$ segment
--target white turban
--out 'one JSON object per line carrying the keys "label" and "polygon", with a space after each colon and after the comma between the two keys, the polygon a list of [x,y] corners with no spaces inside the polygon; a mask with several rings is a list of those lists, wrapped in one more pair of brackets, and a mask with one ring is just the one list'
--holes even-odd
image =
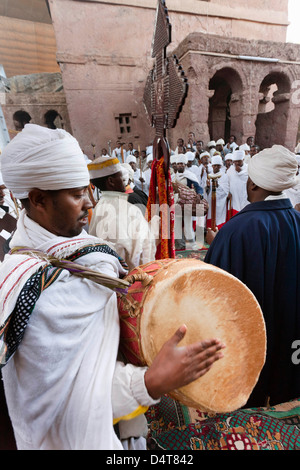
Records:
{"label": "white turban", "polygon": [[216,145],[220,145],[224,146],[225,144],[224,140],[223,139],[219,139],[216,143]]}
{"label": "white turban", "polygon": [[170,158],[170,163],[172,164],[177,163],[177,155],[175,154],[173,155],[171,155]]}
{"label": "white turban", "polygon": [[203,156],[207,156],[210,157],[210,153],[206,151],[202,152],[200,155],[200,160]]}
{"label": "white turban", "polygon": [[92,179],[100,178],[114,174],[122,171],[121,165],[117,157],[104,157],[100,156],[91,163],[88,166],[90,177]]}
{"label": "white turban", "polygon": [[195,154],[193,152],[189,151],[185,153],[185,155],[187,159],[187,161],[194,161],[195,157]]}
{"label": "white turban", "polygon": [[137,161],[136,157],[135,157],[132,155],[131,155],[127,157],[126,162],[126,163],[130,164],[128,163],[137,163]]}
{"label": "white turban", "polygon": [[211,164],[214,165],[221,165],[221,167],[223,163],[222,160],[221,156],[217,155],[216,155],[212,157],[211,160]]}
{"label": "white turban", "polygon": [[275,145],[271,148],[265,149],[253,156],[248,163],[248,174],[251,180],[259,187],[268,191],[275,192],[280,192],[299,184],[299,180],[296,176],[298,169],[298,164],[294,154],[284,147],[280,145]]}
{"label": "white turban", "polygon": [[176,160],[177,165],[179,163],[187,164],[187,158],[185,154],[178,154]]}
{"label": "white turban", "polygon": [[231,148],[233,152],[238,146],[235,142],[234,142],[230,144],[230,150]]}
{"label": "white turban", "polygon": [[244,160],[245,156],[245,151],[243,150],[234,150],[236,151],[232,152],[232,160],[235,161]]}
{"label": "white turban", "polygon": [[151,153],[152,154],[148,154],[147,158],[147,162],[153,161],[153,154]]}
{"label": "white turban", "polygon": [[1,168],[4,182],[7,188],[13,193],[16,198],[21,199],[27,198],[31,189],[36,188],[44,190],[58,190],[88,186],[89,182],[89,175],[86,162],[81,149],[76,139],[67,132],[61,129],[51,129],[33,124],[26,124],[23,130],[13,138],[11,142],[5,148],[1,157]]}
{"label": "white turban", "polygon": [[225,160],[225,161],[230,160],[232,160],[232,153],[228,153],[227,155],[226,153]]}
{"label": "white turban", "polygon": [[240,146],[239,149],[239,150],[250,151],[250,146],[248,144],[244,144]]}
{"label": "white turban", "polygon": [[216,142],[215,141],[212,141],[208,142],[207,146],[208,148],[212,147],[216,147]]}
{"label": "white turban", "polygon": [[129,179],[133,182],[134,180],[134,172],[132,168],[129,163],[123,163],[125,164],[121,164],[122,173],[127,176],[127,184]]}

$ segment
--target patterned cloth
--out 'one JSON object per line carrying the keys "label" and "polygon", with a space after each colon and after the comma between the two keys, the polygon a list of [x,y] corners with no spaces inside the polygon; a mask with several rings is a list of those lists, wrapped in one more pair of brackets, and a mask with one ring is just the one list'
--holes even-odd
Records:
{"label": "patterned cloth", "polygon": [[164,162],[163,156],[160,160],[153,160],[152,169],[147,208],[147,220],[150,221],[152,217],[152,213],[151,209],[153,205],[157,204],[156,195],[156,189],[157,187],[160,210],[161,223],[160,234],[160,244],[157,246],[156,259],[162,259],[175,258],[175,232],[174,230],[175,216],[174,197],[170,171],[169,170],[167,181],[165,177]]}
{"label": "patterned cloth", "polygon": [[[4,366],[16,351],[23,338],[28,322],[36,304],[43,290],[50,286],[59,276],[63,269],[51,266],[47,266],[38,270],[35,274],[30,277],[23,287],[17,300],[16,305],[12,313],[2,326],[0,326],[0,338],[3,346],[0,351],[0,369]],[[75,261],[83,256],[93,252],[100,252],[109,254],[117,258],[126,270],[127,265],[109,246],[102,244],[97,245],[88,245],[76,251],[71,255],[65,258],[69,261]]]}
{"label": "patterned cloth", "polygon": [[146,414],[149,429],[148,450],[300,450],[300,399],[269,408],[241,409],[231,413],[219,414],[206,414],[180,404],[166,395],[158,405],[151,407]]}

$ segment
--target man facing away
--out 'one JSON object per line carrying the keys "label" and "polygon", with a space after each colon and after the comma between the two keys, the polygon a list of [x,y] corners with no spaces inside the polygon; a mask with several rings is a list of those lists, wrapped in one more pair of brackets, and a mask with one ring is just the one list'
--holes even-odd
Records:
{"label": "man facing away", "polygon": [[[10,246],[17,252],[8,254],[0,268],[1,360],[6,398],[19,450],[116,450],[145,447],[145,439],[141,437],[146,430],[144,412],[164,394],[196,379],[208,371],[214,362],[221,357],[223,345],[215,339],[180,348],[176,347],[185,334],[187,328],[181,324],[171,339],[167,341],[149,368],[135,367],[117,360],[120,333],[116,293],[113,289],[72,273],[72,262],[114,279],[124,276],[126,267],[118,255],[101,239],[88,235],[83,229],[87,221],[88,211],[92,205],[88,196],[89,173],[77,140],[61,129],[53,130],[30,124],[8,144],[2,155],[2,171],[5,184],[24,205]],[[71,266],[67,269],[55,267],[47,257],[67,260]],[[114,423],[119,425],[120,438],[115,432]]]}
{"label": "man facing away", "polygon": [[[221,268],[235,276],[248,286],[259,302],[266,322],[267,338],[267,351],[266,362],[256,386],[248,402],[248,406],[265,406],[268,402],[273,405],[300,397],[300,384],[299,361],[297,357],[297,344],[299,350],[300,328],[300,214],[292,206],[284,191],[298,184],[297,171],[298,165],[294,154],[282,146],[275,145],[270,149],[266,149],[249,159],[247,189],[249,204],[222,227],[213,240],[207,254],[205,261]],[[209,231],[210,242],[213,234]]]}

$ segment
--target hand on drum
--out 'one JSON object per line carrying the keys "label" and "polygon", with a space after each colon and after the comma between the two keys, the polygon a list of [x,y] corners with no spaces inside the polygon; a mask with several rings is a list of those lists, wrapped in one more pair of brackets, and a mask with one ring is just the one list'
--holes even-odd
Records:
{"label": "hand on drum", "polygon": [[158,399],[163,395],[188,384],[199,378],[208,372],[215,362],[223,357],[222,349],[226,347],[219,339],[211,339],[185,346],[178,346],[179,342],[184,338],[187,328],[183,324],[176,332],[164,345],[145,374],[145,384],[149,394],[154,399]]}

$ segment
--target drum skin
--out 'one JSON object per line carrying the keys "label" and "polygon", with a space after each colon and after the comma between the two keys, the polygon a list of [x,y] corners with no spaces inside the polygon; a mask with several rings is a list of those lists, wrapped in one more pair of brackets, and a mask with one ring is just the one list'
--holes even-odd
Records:
{"label": "drum skin", "polygon": [[127,361],[138,366],[150,366],[162,346],[183,323],[187,326],[187,333],[178,346],[182,346],[206,339],[218,338],[225,343],[224,357],[215,363],[208,373],[188,385],[168,394],[185,405],[206,412],[215,412],[220,413],[231,412],[245,405],[258,379],[266,358],[266,333],[265,324],[259,304],[250,290],[240,281],[229,273],[199,260],[189,259],[166,259],[152,262],[132,270],[125,279],[132,283],[128,290],[128,294],[118,299],[121,332],[120,349]]}

